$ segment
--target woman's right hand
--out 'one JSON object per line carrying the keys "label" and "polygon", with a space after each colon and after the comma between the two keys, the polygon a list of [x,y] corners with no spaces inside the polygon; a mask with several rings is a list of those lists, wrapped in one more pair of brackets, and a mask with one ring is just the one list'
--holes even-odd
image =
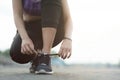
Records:
{"label": "woman's right hand", "polygon": [[33,54],[37,54],[37,52],[34,48],[34,45],[31,39],[25,39],[23,40],[22,41],[21,48],[21,52],[24,54],[29,54],[27,55]]}

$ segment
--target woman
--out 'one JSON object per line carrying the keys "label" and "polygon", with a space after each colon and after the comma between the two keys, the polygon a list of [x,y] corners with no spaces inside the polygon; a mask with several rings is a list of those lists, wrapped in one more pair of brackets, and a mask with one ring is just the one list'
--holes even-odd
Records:
{"label": "woman", "polygon": [[71,38],[72,32],[72,22],[70,14],[69,9],[67,2],[67,0],[12,0],[13,5],[13,9],[14,19],[17,30],[16,37],[15,35],[14,40],[11,46],[10,53],[11,57],[15,62],[23,64],[26,63],[31,62],[30,72],[33,73],[49,73],[49,74],[53,73],[51,66],[51,62],[50,56],[51,48],[55,46],[62,41],[62,43],[60,49],[58,53],[61,58],[65,59],[70,57],[71,56],[72,46],[72,42]]}

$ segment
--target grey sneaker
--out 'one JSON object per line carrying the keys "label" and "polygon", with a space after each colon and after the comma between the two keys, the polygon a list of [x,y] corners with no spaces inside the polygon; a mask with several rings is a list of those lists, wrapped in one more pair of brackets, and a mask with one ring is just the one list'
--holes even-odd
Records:
{"label": "grey sneaker", "polygon": [[36,65],[31,64],[31,67],[29,69],[30,73],[35,73],[36,67]]}
{"label": "grey sneaker", "polygon": [[31,67],[29,69],[30,73],[35,73],[37,65],[38,65],[39,61],[38,57],[35,57],[31,62]]}
{"label": "grey sneaker", "polygon": [[43,54],[38,55],[39,62],[37,66],[36,67],[35,73],[38,74],[52,74],[53,73],[51,65],[51,59],[49,55],[50,54],[46,54],[42,53]]}

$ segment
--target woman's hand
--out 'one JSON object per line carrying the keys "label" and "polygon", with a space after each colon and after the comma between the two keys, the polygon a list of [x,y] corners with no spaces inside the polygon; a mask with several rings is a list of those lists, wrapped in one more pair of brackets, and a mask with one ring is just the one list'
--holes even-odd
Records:
{"label": "woman's hand", "polygon": [[33,54],[37,54],[37,52],[34,48],[34,45],[31,39],[25,39],[23,40],[22,41],[21,48],[21,52],[24,54],[29,54],[27,55]]}
{"label": "woman's hand", "polygon": [[65,59],[70,57],[72,52],[72,41],[68,39],[64,39],[61,45],[59,52],[59,56],[64,59]]}

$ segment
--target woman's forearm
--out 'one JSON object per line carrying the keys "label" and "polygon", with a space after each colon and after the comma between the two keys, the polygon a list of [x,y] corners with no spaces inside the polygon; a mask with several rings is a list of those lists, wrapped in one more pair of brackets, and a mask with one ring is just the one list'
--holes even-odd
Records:
{"label": "woman's forearm", "polygon": [[27,39],[28,37],[24,24],[23,19],[23,15],[22,4],[22,0],[12,0],[13,8],[13,13],[15,24],[16,27],[22,39]]}
{"label": "woman's forearm", "polygon": [[62,0],[63,14],[65,26],[65,35],[63,36],[70,38],[72,37],[72,32],[73,26],[71,17],[69,8],[67,0]]}
{"label": "woman's forearm", "polygon": [[71,18],[65,21],[65,33],[64,37],[70,38],[71,39],[72,38],[72,34],[73,28],[72,19]]}
{"label": "woman's forearm", "polygon": [[28,39],[29,38],[26,30],[24,24],[23,19],[20,19],[20,18],[16,16],[15,19],[14,17],[16,27],[20,35],[22,40],[24,39]]}

